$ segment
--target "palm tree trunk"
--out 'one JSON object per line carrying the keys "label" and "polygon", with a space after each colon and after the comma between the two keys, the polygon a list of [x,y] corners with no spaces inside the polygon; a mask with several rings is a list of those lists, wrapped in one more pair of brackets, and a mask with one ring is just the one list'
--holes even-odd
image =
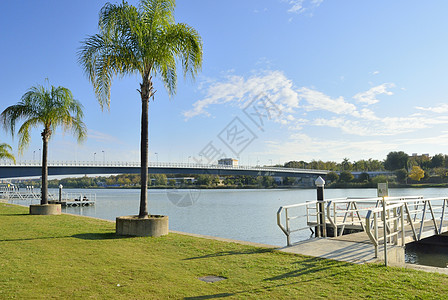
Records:
{"label": "palm tree trunk", "polygon": [[48,165],[47,160],[48,154],[47,156],[48,144],[49,136],[47,130],[44,130],[42,133],[43,146],[42,157],[42,172],[41,193],[41,205],[49,204],[48,203]]}
{"label": "palm tree trunk", "polygon": [[149,105],[149,101],[150,83],[145,79],[141,85],[142,116],[141,114],[141,184],[140,205],[139,218],[147,218],[148,216],[147,194],[148,182],[148,158],[149,142],[148,125]]}

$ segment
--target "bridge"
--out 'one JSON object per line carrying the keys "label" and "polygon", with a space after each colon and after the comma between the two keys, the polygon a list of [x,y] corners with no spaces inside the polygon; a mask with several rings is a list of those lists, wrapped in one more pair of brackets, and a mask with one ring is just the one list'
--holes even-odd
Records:
{"label": "bridge", "polygon": [[[315,200],[297,204],[280,207],[277,213],[277,224],[287,237],[287,245],[283,251],[339,260],[355,263],[373,262],[379,259],[384,260],[387,265],[389,255],[392,263],[400,265],[404,263],[404,247],[407,243],[416,242],[429,237],[445,234],[448,232],[448,197],[425,198],[421,196],[407,196],[404,197],[348,198],[328,199],[321,201]],[[290,238],[305,229],[310,229],[318,238],[292,243]]]}
{"label": "bridge", "polygon": [[[150,162],[148,170],[149,174],[189,174],[193,175],[200,174],[205,174],[222,176],[229,175],[263,176],[282,177],[290,177],[309,178],[310,182],[319,176],[327,174],[330,171],[324,170],[301,169],[274,167],[248,166],[235,166],[206,164],[188,163],[158,163]],[[140,173],[140,162],[80,162],[68,161],[69,162],[58,161],[48,162],[48,172],[49,176],[75,175],[94,174],[127,174]],[[0,178],[15,178],[41,176],[41,163],[32,162],[19,162],[15,164],[4,162],[0,162]]]}

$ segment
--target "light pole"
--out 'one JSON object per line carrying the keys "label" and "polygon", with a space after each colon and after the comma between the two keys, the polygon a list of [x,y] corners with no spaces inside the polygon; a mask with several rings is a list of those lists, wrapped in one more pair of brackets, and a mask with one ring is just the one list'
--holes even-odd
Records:
{"label": "light pole", "polygon": [[94,157],[93,162],[95,162],[96,152],[94,152]]}
{"label": "light pole", "polygon": [[189,156],[188,159],[188,164],[189,164],[191,156]]}
{"label": "light pole", "polygon": [[41,162],[42,155],[41,154],[41,149],[39,149],[39,162]]}
{"label": "light pole", "polygon": [[35,161],[35,153],[36,151],[34,149],[33,154],[33,164]]}
{"label": "light pole", "polygon": [[269,159],[270,163],[271,167],[272,165],[272,159]]}
{"label": "light pole", "polygon": [[158,164],[158,154],[159,153],[155,152],[156,157],[156,161]]}
{"label": "light pole", "polygon": [[106,151],[102,150],[103,156],[103,164],[105,164],[105,152]]}

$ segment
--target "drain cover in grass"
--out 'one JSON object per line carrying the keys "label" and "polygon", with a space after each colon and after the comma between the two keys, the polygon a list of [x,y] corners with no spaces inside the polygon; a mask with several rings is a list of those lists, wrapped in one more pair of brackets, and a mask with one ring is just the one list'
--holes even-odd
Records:
{"label": "drain cover in grass", "polygon": [[227,279],[227,278],[222,277],[218,276],[208,275],[210,276],[205,276],[198,278],[199,280],[210,283],[216,282]]}

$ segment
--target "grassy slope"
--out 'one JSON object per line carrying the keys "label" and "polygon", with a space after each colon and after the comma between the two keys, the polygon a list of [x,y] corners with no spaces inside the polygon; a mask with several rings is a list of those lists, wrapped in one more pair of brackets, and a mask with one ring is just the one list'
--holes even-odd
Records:
{"label": "grassy slope", "polygon": [[[319,298],[349,299],[362,298],[448,298],[448,276],[396,268],[387,268],[377,265],[356,265],[283,253],[276,251],[173,234],[160,238],[117,238],[114,234],[114,224],[110,222],[66,215],[56,216],[27,216],[27,208],[0,203],[0,299],[11,298],[116,298],[129,299],[146,298],[150,299],[183,298],[204,299],[228,297],[285,299],[298,298],[314,299]],[[196,279],[205,275],[225,276],[227,280],[214,283],[206,283]]]}

